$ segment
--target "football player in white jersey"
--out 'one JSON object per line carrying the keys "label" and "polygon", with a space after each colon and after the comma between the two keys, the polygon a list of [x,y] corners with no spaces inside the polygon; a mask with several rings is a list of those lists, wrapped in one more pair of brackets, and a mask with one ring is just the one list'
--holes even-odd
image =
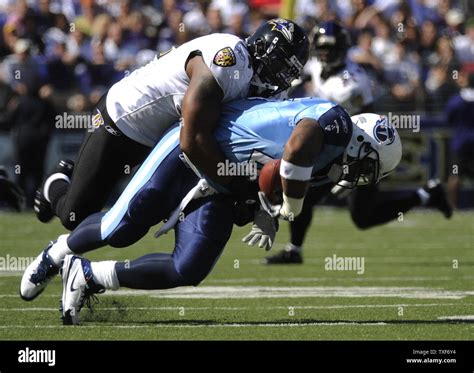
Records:
{"label": "football player in white jersey", "polygon": [[[416,206],[424,205],[434,207],[440,210],[447,219],[452,215],[452,209],[447,201],[444,189],[439,180],[430,180],[425,186],[396,198],[387,198],[380,193],[377,185],[360,185],[351,189],[329,184],[311,187],[306,196],[302,212],[290,225],[290,240],[285,249],[264,259],[264,264],[299,264],[303,262],[302,250],[305,236],[312,219],[313,207],[332,192],[340,198],[348,197],[348,204],[353,222],[359,229],[365,229],[388,222],[397,218],[400,212],[404,213]],[[316,26],[311,33],[310,40],[312,44],[311,52],[315,54],[305,66],[304,71],[311,76],[312,89],[315,96],[331,100],[341,105],[352,115],[373,111],[373,99],[370,81],[364,70],[360,66],[346,59],[347,50],[350,46],[350,39],[347,31],[338,22],[330,21]]]}
{"label": "football player in white jersey", "polygon": [[309,48],[308,36],[296,23],[283,19],[273,19],[260,26],[253,35],[244,40],[230,34],[212,34],[192,40],[163,54],[113,85],[97,105],[93,120],[94,130],[87,133],[74,165],[71,161],[61,161],[37,192],[35,202],[35,209],[38,219],[43,222],[50,221],[56,214],[67,229],[72,230],[87,216],[102,209],[113,188],[125,173],[143,161],[151,149],[174,123],[182,117],[181,149],[190,162],[200,169],[208,177],[229,192],[245,190],[243,178],[217,176],[217,164],[224,161],[224,156],[217,146],[211,134],[219,117],[222,103],[251,96],[270,97],[287,90],[294,79],[298,78],[308,58]]}
{"label": "football player in white jersey", "polygon": [[314,28],[311,36],[315,47],[311,50],[315,53],[309,60],[304,69],[304,73],[311,77],[311,95],[317,97],[327,99],[337,103],[342,106],[352,115],[364,112],[370,112],[373,102],[371,83],[367,73],[360,66],[346,58],[348,48],[350,47],[350,38],[348,32],[336,22],[326,22]]}

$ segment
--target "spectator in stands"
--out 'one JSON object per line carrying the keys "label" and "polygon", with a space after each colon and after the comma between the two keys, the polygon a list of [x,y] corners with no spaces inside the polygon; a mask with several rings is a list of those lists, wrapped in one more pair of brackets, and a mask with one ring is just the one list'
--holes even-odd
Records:
{"label": "spectator in stands", "polygon": [[348,55],[350,59],[364,67],[369,70],[381,71],[383,67],[381,62],[378,58],[373,51],[372,46],[373,37],[372,33],[369,29],[365,29],[360,33],[358,37],[357,44],[349,50]]}
{"label": "spectator in stands", "polygon": [[50,0],[39,0],[38,3],[36,19],[37,17],[37,28],[36,30],[39,35],[42,35],[45,31],[54,26],[56,16],[50,9],[51,4]]}
{"label": "spectator in stands", "polygon": [[419,47],[418,52],[421,58],[421,63],[422,61],[423,66],[428,66],[428,57],[434,52],[436,47],[437,33],[435,24],[431,20],[427,20],[422,23],[421,27]]}
{"label": "spectator in stands", "polygon": [[49,138],[49,134],[55,113],[49,103],[38,96],[38,92],[42,84],[42,79],[39,73],[39,67],[35,60],[30,56],[30,42],[20,38],[15,44],[15,54],[9,57],[4,61],[6,81],[11,85],[17,95],[12,106],[11,122],[12,126],[12,137],[15,149],[16,164],[20,166],[18,177],[18,184],[25,191],[28,205],[32,205],[35,191],[41,183],[45,156]]}
{"label": "spectator in stands", "polygon": [[224,24],[223,22],[221,13],[220,8],[216,7],[211,4],[211,5],[207,10],[206,14],[206,18],[211,30],[211,33],[220,33],[224,32]]}
{"label": "spectator in stands", "polygon": [[451,153],[453,158],[451,172],[448,181],[448,194],[453,207],[458,207],[459,196],[462,180],[465,177],[474,178],[474,80],[474,72],[468,74],[464,71],[460,76],[459,82],[461,89],[459,94],[451,98],[446,107],[445,111],[447,123],[453,128],[454,132],[451,144]]}
{"label": "spectator in stands", "polygon": [[384,81],[388,84],[390,93],[388,103],[388,110],[403,111],[415,110],[416,106],[416,93],[419,86],[420,73],[418,65],[408,53],[407,53],[405,44],[402,42],[397,42],[395,48],[394,59],[384,65],[383,70]]}
{"label": "spectator in stands", "polygon": [[[187,24],[183,20],[183,12],[179,9],[175,9],[169,12],[169,17],[166,22],[166,26],[161,29],[159,36],[159,42],[157,46],[157,50],[161,53],[165,52],[169,50],[174,46],[179,45],[183,43],[187,40],[188,30]],[[195,35],[196,37],[201,36],[198,31]],[[196,31],[200,30],[198,25]],[[210,32],[210,29],[207,30]]]}
{"label": "spectator in stands", "polygon": [[454,47],[461,64],[468,63],[474,63],[474,17],[469,18],[465,24],[465,35],[460,35],[454,38]]}
{"label": "spectator in stands", "polygon": [[371,23],[373,25],[375,32],[375,36],[372,41],[371,49],[376,58],[380,60],[384,64],[391,59],[395,57],[392,56],[395,48],[395,45],[392,39],[391,31],[389,22],[382,17],[381,15],[377,14],[374,18]]}
{"label": "spectator in stands", "polygon": [[130,16],[130,21],[129,25],[124,42],[124,48],[128,50],[131,53],[135,54],[141,49],[145,49],[149,48],[152,44],[150,38],[146,35],[145,31],[146,25],[146,18],[142,13],[138,11],[133,11]]}
{"label": "spectator in stands", "polygon": [[122,26],[117,22],[113,22],[109,27],[107,32],[107,36],[104,42],[104,51],[105,57],[107,61],[115,61],[115,65],[118,70],[122,71],[129,68],[133,64],[134,60],[134,55],[131,51],[127,50],[124,46],[124,42],[123,31]]}
{"label": "spectator in stands", "polygon": [[425,110],[428,112],[440,112],[451,96],[457,93],[457,88],[452,79],[452,76],[447,65],[440,62],[436,62],[431,67],[424,85],[425,91]]}
{"label": "spectator in stands", "polygon": [[[195,3],[192,9],[183,15],[183,22],[185,26],[185,30],[187,34],[187,39],[191,40],[197,37],[205,35],[210,33],[210,28],[205,15],[208,7],[210,3],[210,0],[202,0]],[[163,50],[159,48],[158,50]]]}
{"label": "spectator in stands", "polygon": [[9,84],[18,95],[25,95],[37,91],[42,84],[42,80],[40,66],[34,57],[31,56],[31,41],[24,39],[19,39],[15,42],[14,53],[5,58],[2,64],[2,79]]}

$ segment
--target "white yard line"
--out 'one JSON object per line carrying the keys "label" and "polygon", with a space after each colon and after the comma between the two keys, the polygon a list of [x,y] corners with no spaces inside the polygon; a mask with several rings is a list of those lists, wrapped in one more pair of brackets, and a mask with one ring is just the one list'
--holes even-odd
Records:
{"label": "white yard line", "polygon": [[[195,299],[199,298],[206,299],[278,298],[330,298],[334,297],[351,298],[363,298],[390,297],[416,299],[461,299],[467,296],[474,296],[474,291],[468,291],[448,290],[418,287],[362,287],[358,286],[350,287],[343,287],[339,286],[329,287],[320,286],[312,287],[308,286],[304,287],[299,286],[285,287],[257,286],[205,286],[201,287],[186,287],[161,291],[153,291],[150,297],[189,299]],[[136,291],[124,290],[118,290],[120,291],[108,293],[111,295],[118,294],[129,295],[136,294]]]}
{"label": "white yard line", "polygon": [[[94,307],[94,310],[101,311],[115,311],[120,308],[129,311],[179,311],[183,308],[187,311],[216,310],[217,311],[236,311],[259,310],[277,310],[281,309],[288,310],[290,307],[295,310],[311,310],[340,309],[375,308],[420,307],[460,306],[458,303],[426,303],[414,304],[404,303],[402,304],[366,304],[344,305],[324,305],[314,306],[310,305],[306,306],[286,306],[248,307],[190,307],[186,306],[142,307],[136,307],[124,305],[116,307],[102,307],[98,306]],[[27,307],[23,308],[0,308],[0,312],[58,312],[58,308],[50,307]],[[474,302],[461,305],[466,307],[474,305]]]}
{"label": "white yard line", "polygon": [[451,316],[444,316],[438,317],[439,320],[443,320],[462,321],[474,321],[474,315],[455,315]]}
{"label": "white yard line", "polygon": [[[384,287],[362,286],[284,286],[280,287],[272,286],[201,286],[197,287],[183,287],[165,290],[131,290],[125,289],[114,291],[107,291],[103,296],[148,296],[156,298],[187,299],[243,299],[266,298],[378,298],[434,299],[460,299],[470,296],[474,296],[474,291],[460,290],[446,290],[438,288],[412,287]],[[0,298],[7,297],[18,297],[18,294],[2,294]],[[58,297],[58,295],[49,294],[48,297]]]}
{"label": "white yard line", "polygon": [[360,276],[354,275],[354,277],[340,277],[336,278],[326,277],[305,277],[279,278],[246,278],[224,279],[214,279],[206,280],[206,284],[219,284],[251,283],[274,282],[302,283],[311,282],[323,282],[321,281],[330,282],[363,282],[392,281],[397,282],[401,281],[405,282],[420,281],[420,282],[427,281],[443,281],[464,280],[474,280],[474,275],[456,276],[402,276],[378,277]]}

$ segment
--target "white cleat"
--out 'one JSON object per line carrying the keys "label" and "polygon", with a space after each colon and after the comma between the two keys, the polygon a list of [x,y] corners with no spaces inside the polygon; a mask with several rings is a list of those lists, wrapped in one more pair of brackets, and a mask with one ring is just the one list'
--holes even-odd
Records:
{"label": "white cleat", "polygon": [[67,255],[64,260],[62,270],[63,289],[62,298],[62,317],[64,325],[75,325],[79,324],[79,315],[82,308],[86,303],[90,308],[90,299],[94,294],[104,292],[104,288],[94,282],[90,261],[84,258],[72,255]]}
{"label": "white cleat", "polygon": [[55,265],[49,257],[48,252],[54,243],[55,242],[50,242],[45,250],[42,251],[38,256],[26,269],[22,277],[20,288],[20,295],[23,300],[30,301],[34,299],[42,293],[51,279],[59,273],[59,267]]}

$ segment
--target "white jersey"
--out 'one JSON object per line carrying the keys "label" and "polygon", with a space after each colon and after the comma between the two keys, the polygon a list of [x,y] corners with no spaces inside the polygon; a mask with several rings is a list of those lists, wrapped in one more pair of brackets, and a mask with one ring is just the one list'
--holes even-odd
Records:
{"label": "white jersey", "polygon": [[211,34],[190,41],[170,51],[135,71],[112,86],[107,94],[106,105],[108,113],[119,129],[127,136],[140,143],[151,147],[155,145],[167,129],[180,118],[183,97],[189,85],[190,80],[185,70],[185,63],[192,52],[199,52],[202,56],[204,61],[209,68],[223,92],[223,102],[247,97],[253,72],[248,51],[243,41],[234,35],[226,34]]}
{"label": "white jersey", "polygon": [[364,70],[356,64],[346,59],[346,66],[335,74],[324,80],[321,76],[322,64],[314,57],[309,60],[305,66],[305,73],[311,76],[313,90],[312,95],[332,101],[340,105],[346,109],[350,115],[360,113],[363,107],[369,105],[373,102],[372,90],[369,78]]}

